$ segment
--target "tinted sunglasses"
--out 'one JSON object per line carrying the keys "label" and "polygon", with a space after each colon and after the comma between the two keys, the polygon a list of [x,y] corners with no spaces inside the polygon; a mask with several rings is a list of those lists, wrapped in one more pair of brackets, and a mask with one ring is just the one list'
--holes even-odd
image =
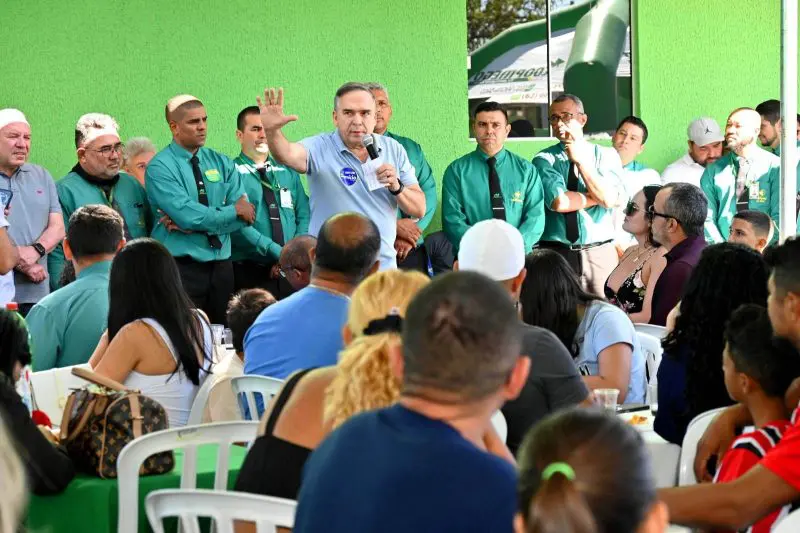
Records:
{"label": "tinted sunglasses", "polygon": [[627,203],[627,204],[623,211],[624,215],[628,216],[632,216],[635,213],[640,210],[639,206],[634,202],[632,200]]}

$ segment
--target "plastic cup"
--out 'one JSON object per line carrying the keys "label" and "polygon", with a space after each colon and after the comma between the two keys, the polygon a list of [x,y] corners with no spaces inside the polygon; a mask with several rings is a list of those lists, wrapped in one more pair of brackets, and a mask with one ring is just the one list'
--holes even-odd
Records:
{"label": "plastic cup", "polygon": [[657,413],[658,409],[658,386],[656,382],[652,384],[648,384],[648,401],[650,408],[651,413],[654,417]]}
{"label": "plastic cup", "polygon": [[223,334],[223,341],[225,346],[228,347],[233,347],[233,341],[232,330],[228,328],[225,328]]}
{"label": "plastic cup", "polygon": [[619,393],[619,389],[595,389],[594,392],[595,400],[596,404],[604,408],[605,409],[615,413],[616,411]]}
{"label": "plastic cup", "polygon": [[222,345],[224,340],[224,332],[225,328],[224,325],[218,324],[211,324],[212,339],[214,345]]}

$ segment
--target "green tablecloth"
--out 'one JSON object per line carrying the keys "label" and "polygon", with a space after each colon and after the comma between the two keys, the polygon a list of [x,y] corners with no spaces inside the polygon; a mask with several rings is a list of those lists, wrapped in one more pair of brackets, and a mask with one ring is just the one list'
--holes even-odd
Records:
{"label": "green tablecloth", "polygon": [[[118,499],[117,480],[105,480],[79,473],[62,494],[55,496],[32,496],[29,506],[27,525],[27,533],[113,533],[117,532]],[[179,488],[183,457],[183,450],[175,450],[175,469],[169,474],[139,477],[139,509],[138,532],[151,532],[144,509],[144,501],[148,493],[155,490],[171,488]],[[201,446],[198,452],[197,481],[197,488],[213,489],[216,460],[217,445]],[[232,446],[230,457],[230,468],[228,488],[232,489],[247,450],[239,446]]]}

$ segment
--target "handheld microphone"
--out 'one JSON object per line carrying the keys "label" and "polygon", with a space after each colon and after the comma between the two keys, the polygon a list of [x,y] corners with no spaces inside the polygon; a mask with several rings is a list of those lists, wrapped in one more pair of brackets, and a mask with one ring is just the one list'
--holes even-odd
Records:
{"label": "handheld microphone", "polygon": [[379,155],[375,144],[374,136],[371,134],[365,134],[362,139],[362,143],[367,150],[369,157],[373,160],[378,159]]}

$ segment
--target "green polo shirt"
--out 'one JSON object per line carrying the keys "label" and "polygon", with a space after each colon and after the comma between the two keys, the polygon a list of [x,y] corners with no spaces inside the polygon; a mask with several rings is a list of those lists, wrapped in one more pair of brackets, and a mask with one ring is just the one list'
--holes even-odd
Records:
{"label": "green polo shirt", "polygon": [[[163,224],[156,222],[151,236],[166,246],[174,257],[189,257],[198,262],[226,260],[231,256],[231,233],[242,229],[242,234],[255,248],[258,254],[267,255],[270,241],[237,217],[234,204],[245,193],[239,174],[230,158],[209,148],[202,147],[196,152],[208,198],[208,206],[201,204],[190,161],[192,154],[174,141],[153,158],[147,167],[145,185],[149,201],[157,221],[162,211],[184,231],[168,231]],[[211,248],[207,234],[218,235],[222,245],[220,249]],[[247,196],[250,202],[256,200]]]}
{"label": "green polo shirt", "polygon": [[[266,255],[258,254],[241,230],[231,233],[232,251],[231,258],[236,261],[247,260],[273,264],[278,260],[282,246],[272,241],[272,231],[268,208],[264,199],[262,183],[261,179],[255,167],[255,162],[241,152],[234,162],[236,170],[239,174],[242,185],[250,200],[255,205],[256,219],[252,227],[268,241]],[[310,217],[309,201],[298,173],[287,167],[279,164],[270,156],[268,160],[267,182],[263,185],[275,191],[285,243],[296,236],[307,234]]]}
{"label": "green polo shirt", "polygon": [[[551,207],[555,199],[567,192],[567,181],[570,163],[563,145],[559,143],[540,151],[533,159],[533,164],[538,170],[542,180],[545,206],[545,227],[541,240],[571,244],[566,237],[566,225],[564,213],[554,212]],[[579,238],[574,244],[585,245],[607,241],[613,239],[615,235],[613,215],[614,209],[597,205],[578,211]],[[613,148],[592,145],[594,156],[594,166],[597,171],[600,186],[611,194],[616,194],[618,198],[624,198],[626,194],[622,179],[623,173],[621,162],[617,153]],[[587,193],[587,189],[583,180],[579,175],[577,192]]]}
{"label": "green polo shirt", "polygon": [[[111,207],[116,204],[132,238],[148,237],[152,228],[152,215],[145,190],[136,179],[126,173],[120,173],[118,181],[111,190],[108,197],[100,187],[91,183],[74,171],[69,173],[57,182],[56,186],[66,229],[70,216],[80,207],[92,204],[102,204]],[[48,255],[48,268],[51,290],[55,290],[59,287],[58,282],[65,264],[65,259],[62,245],[60,244]]]}
{"label": "green polo shirt", "polygon": [[[477,146],[473,151],[452,162],[447,168],[443,176],[442,203],[443,230],[457,252],[462,237],[469,227],[481,221],[493,218],[490,198],[488,156]],[[544,211],[542,185],[536,169],[528,161],[503,148],[496,156],[496,167],[503,196],[507,222],[519,229],[524,239],[526,253],[539,241],[544,227]]]}
{"label": "green polo shirt", "polygon": [[100,261],[81,270],[75,281],[41,299],[31,310],[26,318],[27,324],[35,350],[32,364],[34,371],[39,371],[87,363],[106,329],[109,306],[108,290],[111,261]]}
{"label": "green polo shirt", "polygon": [[[435,213],[438,202],[436,187],[436,182],[432,170],[425,157],[421,147],[418,143],[409,138],[398,135],[387,131],[384,135],[393,139],[400,143],[406,151],[410,163],[415,169],[415,173],[420,187],[425,195],[426,203],[426,211],[423,217],[415,223],[423,233],[430,223]],[[398,218],[411,218],[399,209],[398,209]],[[424,240],[422,235],[416,245],[420,245]]]}
{"label": "green polo shirt", "polygon": [[[739,168],[736,153],[729,152],[712,164],[707,166],[701,178],[700,185],[708,200],[708,214],[705,225],[705,235],[708,242],[719,243],[727,240],[733,217],[736,212],[736,178]],[[772,153],[754,146],[745,185],[748,196],[748,209],[761,211],[769,215],[777,226],[779,222],[780,204],[780,159]]]}
{"label": "green polo shirt", "polygon": [[623,167],[626,171],[627,170],[636,172],[641,171],[648,169],[645,165],[638,161],[634,160],[629,163]]}

